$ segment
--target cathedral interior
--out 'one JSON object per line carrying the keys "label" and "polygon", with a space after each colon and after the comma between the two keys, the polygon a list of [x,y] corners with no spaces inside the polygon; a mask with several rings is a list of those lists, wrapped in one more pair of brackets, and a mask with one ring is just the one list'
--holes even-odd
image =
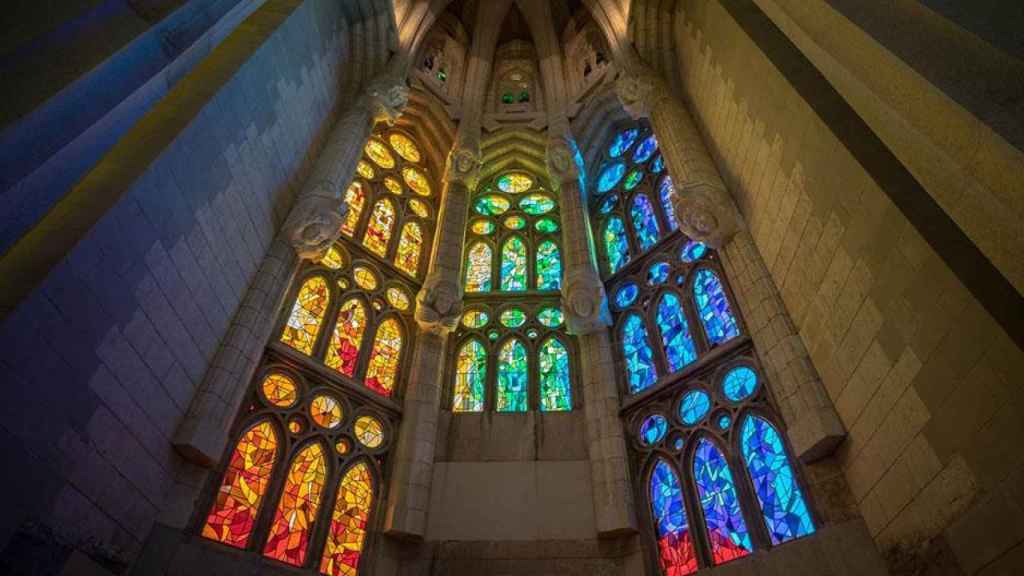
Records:
{"label": "cathedral interior", "polygon": [[1024,574],[1024,69],[1024,4],[1013,1],[890,0],[7,0],[3,18],[0,148],[0,365],[2,369],[0,573],[16,575],[637,576],[1006,576]]}

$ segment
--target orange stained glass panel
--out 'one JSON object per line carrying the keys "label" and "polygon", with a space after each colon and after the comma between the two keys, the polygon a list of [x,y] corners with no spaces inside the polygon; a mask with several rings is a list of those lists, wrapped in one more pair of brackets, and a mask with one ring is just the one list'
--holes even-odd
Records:
{"label": "orange stained glass panel", "polygon": [[291,565],[300,566],[304,564],[326,480],[326,466],[324,450],[319,443],[312,443],[303,448],[294,458],[286,478],[284,487],[270,530],[263,555]]}
{"label": "orange stained glass panel", "polygon": [[348,189],[344,200],[348,206],[348,212],[342,225],[341,229],[343,233],[350,237],[354,235],[363,209],[366,201],[365,192],[362,185],[355,181]]}
{"label": "orange stained glass panel", "polygon": [[317,425],[323,428],[332,429],[340,425],[343,417],[343,411],[341,405],[338,400],[330,396],[324,395],[319,395],[314,398],[310,405],[310,416]]}
{"label": "orange stained glass panel", "polygon": [[395,211],[393,206],[388,200],[382,200],[375,203],[363,240],[364,246],[375,254],[381,257],[386,256],[388,246],[393,230],[395,219]]}
{"label": "orange stained glass panel", "polygon": [[300,289],[281,337],[283,343],[307,355],[311,354],[324,318],[329,299],[328,283],[321,277],[316,276],[307,280]]}
{"label": "orange stained glass panel", "polygon": [[389,318],[378,326],[364,382],[368,388],[384,396],[390,396],[393,392],[397,376],[401,351],[403,343],[401,332],[398,322],[393,318]]}
{"label": "orange stained glass panel", "polygon": [[401,270],[412,276],[416,276],[418,269],[420,254],[422,250],[423,240],[423,236],[422,231],[419,225],[415,223],[408,223],[403,226],[399,241],[398,249],[395,258],[395,265]]}
{"label": "orange stained glass panel", "polygon": [[202,529],[202,536],[237,548],[246,548],[274,467],[278,440],[273,427],[267,420],[253,425],[240,439],[233,452],[214,503]]}
{"label": "orange stained glass panel", "polygon": [[274,373],[267,376],[264,380],[261,387],[264,398],[273,406],[281,408],[287,408],[293,406],[297,399],[297,384],[289,377],[280,373]]}
{"label": "orange stained glass panel", "polygon": [[350,299],[343,304],[339,311],[335,327],[325,360],[326,365],[347,376],[353,376],[356,368],[362,339],[366,324],[366,312],[364,304],[358,299]]}
{"label": "orange stained glass panel", "polygon": [[330,576],[356,576],[359,562],[365,543],[367,525],[374,495],[373,484],[369,468],[365,462],[359,462],[347,471],[341,482],[332,515],[330,528],[326,540],[323,557],[320,566],[320,572]]}

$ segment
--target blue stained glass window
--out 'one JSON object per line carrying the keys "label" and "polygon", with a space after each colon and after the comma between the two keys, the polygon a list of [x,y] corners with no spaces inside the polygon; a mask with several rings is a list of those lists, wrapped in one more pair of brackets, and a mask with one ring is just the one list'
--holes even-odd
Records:
{"label": "blue stained glass window", "polygon": [[499,352],[498,363],[498,378],[496,400],[496,409],[500,412],[527,411],[528,368],[527,351],[522,342],[517,339],[512,339],[503,344]]}
{"label": "blue stained glass window", "polygon": [[527,287],[527,257],[526,246],[520,238],[515,236],[508,239],[503,246],[500,274],[501,284],[501,289],[505,291],[525,291]]}
{"label": "blue stained glass window", "polygon": [[626,282],[617,292],[615,296],[616,305],[621,309],[629,306],[635,302],[639,292],[637,285],[633,282]]}
{"label": "blue stained glass window", "polygon": [[670,576],[685,576],[696,572],[698,567],[697,559],[678,478],[669,464],[664,459],[659,459],[653,468],[650,479],[650,501],[658,545],[659,561],[663,574]]}
{"label": "blue stained glass window", "polygon": [[664,283],[668,278],[671,268],[669,264],[665,262],[660,262],[653,265],[648,269],[647,280],[648,285],[656,285]]}
{"label": "blue stained glass window", "polygon": [[672,198],[675,192],[671,177],[667,176],[662,181],[659,188],[659,196],[666,219],[671,230],[678,230],[678,221],[676,220]]}
{"label": "blue stained glass window", "polygon": [[699,315],[709,341],[713,344],[721,344],[740,334],[736,319],[731,310],[729,302],[722,285],[716,274],[708,269],[700,269],[696,276],[693,289]]}
{"label": "blue stained glass window", "polygon": [[660,300],[657,311],[657,322],[670,371],[676,372],[697,359],[696,347],[690,333],[688,326],[679,298],[671,292],[666,292]]}
{"label": "blue stained glass window", "polygon": [[627,367],[630,392],[635,394],[653,385],[658,377],[646,328],[640,316],[636,314],[630,314],[625,321],[623,331],[623,350]]}
{"label": "blue stained glass window", "polygon": [[609,149],[609,155],[613,158],[618,158],[630,148],[635,142],[639,135],[639,130],[634,128],[626,130],[620,132],[616,137]]}
{"label": "blue stained glass window", "polygon": [[732,475],[726,460],[719,449],[708,438],[701,438],[694,453],[693,472],[703,513],[714,564],[718,565],[747,555],[752,551],[753,547],[741,510]]}
{"label": "blue stained glass window", "polygon": [[634,154],[634,161],[638,163],[643,163],[650,159],[653,154],[658,150],[658,143],[655,136],[651,135],[640,143]]}
{"label": "blue stained glass window", "polygon": [[603,215],[611,212],[616,206],[619,198],[618,194],[611,194],[603,199],[599,207],[599,213]]}
{"label": "blue stained glass window", "polygon": [[626,168],[625,164],[621,162],[617,162],[603,168],[598,180],[598,189],[599,193],[603,193],[607,192],[616,186],[622,178],[625,172]]}
{"label": "blue stained glass window", "polygon": [[640,436],[643,444],[650,446],[655,444],[661,440],[667,432],[668,428],[668,422],[665,417],[655,414],[645,418],[641,425]]}
{"label": "blue stained glass window", "polygon": [[729,400],[736,401],[741,401],[751,396],[754,392],[757,386],[757,375],[750,367],[742,366],[730,370],[723,379],[722,390],[724,394]]}
{"label": "blue stained glass window", "polygon": [[537,286],[537,290],[558,290],[561,288],[562,268],[559,246],[554,242],[549,240],[541,243],[537,250],[536,262]]}
{"label": "blue stained glass window", "polygon": [[718,419],[718,427],[723,431],[728,429],[731,425],[731,417],[726,414],[722,414]]}
{"label": "blue stained glass window", "polygon": [[660,229],[651,204],[646,194],[639,194],[634,198],[631,210],[631,219],[641,250],[646,251],[656,244],[660,235]]}
{"label": "blue stained glass window", "polygon": [[610,218],[605,227],[604,236],[605,248],[609,264],[610,272],[613,274],[630,261],[629,247],[623,222],[618,216]]}
{"label": "blue stained glass window", "polygon": [[803,496],[795,478],[781,438],[775,427],[759,416],[750,416],[744,422],[742,430],[742,448],[745,462],[755,489],[773,544],[778,544],[814,533],[815,528]]}
{"label": "blue stained glass window", "polygon": [[659,154],[652,163],[650,167],[650,171],[654,174],[660,174],[664,169],[664,160],[663,156]]}
{"label": "blue stained glass window", "polygon": [[682,422],[687,425],[693,425],[699,422],[707,414],[711,407],[710,398],[707,393],[701,390],[692,390],[684,394],[679,406],[679,412]]}
{"label": "blue stained glass window", "polygon": [[700,259],[706,252],[706,246],[702,243],[696,241],[690,240],[685,245],[681,251],[680,258],[684,263],[691,263]]}

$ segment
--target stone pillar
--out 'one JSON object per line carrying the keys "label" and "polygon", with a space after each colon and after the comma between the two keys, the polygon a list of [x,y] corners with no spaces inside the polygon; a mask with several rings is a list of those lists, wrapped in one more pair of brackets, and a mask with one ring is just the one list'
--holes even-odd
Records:
{"label": "stone pillar", "polygon": [[636,531],[633,496],[628,475],[628,464],[623,425],[618,415],[620,404],[616,373],[608,328],[611,323],[605,291],[592,252],[579,176],[580,172],[577,147],[566,129],[559,130],[552,128],[547,150],[547,163],[552,185],[557,187],[561,204],[563,253],[566,282],[562,297],[562,304],[569,332],[577,337],[580,348],[582,373],[581,377],[588,451],[592,478],[595,519],[599,536],[613,536]]}
{"label": "stone pillar", "polygon": [[415,317],[419,330],[403,404],[403,415],[395,450],[385,514],[385,532],[405,538],[421,538],[425,535],[436,444],[438,418],[441,406],[445,352],[448,336],[456,327],[461,317],[463,292],[460,274],[463,245],[468,217],[470,196],[478,178],[480,163],[478,137],[467,136],[462,128],[459,141],[448,157],[440,219],[429,272],[416,301]]}
{"label": "stone pillar", "polygon": [[173,445],[184,457],[202,466],[211,467],[223,456],[232,423],[271,334],[285,297],[303,259],[318,260],[338,238],[347,207],[343,202],[344,192],[351,183],[364,146],[376,121],[394,122],[407,102],[408,90],[401,78],[382,76],[369,83],[365,91],[335,125],[304,186],[250,286],[184,418],[176,430]]}

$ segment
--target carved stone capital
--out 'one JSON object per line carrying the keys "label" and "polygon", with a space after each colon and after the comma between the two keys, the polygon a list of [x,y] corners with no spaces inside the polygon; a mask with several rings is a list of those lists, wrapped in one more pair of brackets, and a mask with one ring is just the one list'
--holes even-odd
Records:
{"label": "carved stone capital", "polygon": [[580,174],[580,168],[577,160],[578,152],[575,144],[570,138],[564,136],[550,138],[547,143],[546,158],[548,172],[554,182],[561,183],[570,182],[578,179]]}
{"label": "carved stone capital", "polygon": [[739,216],[726,191],[707,183],[694,183],[677,189],[672,199],[674,210],[681,230],[689,237],[716,249],[724,247],[735,235],[740,228]]}
{"label": "carved stone capital", "polygon": [[644,118],[649,118],[662,100],[672,97],[665,82],[653,72],[645,71],[639,73],[623,74],[615,82],[616,93],[626,112],[635,119]]}
{"label": "carved stone capital", "polygon": [[416,296],[415,319],[422,330],[445,336],[456,328],[463,311],[463,294],[461,284],[454,280],[444,278],[438,272],[432,272],[427,277],[420,292]]}
{"label": "carved stone capital", "polygon": [[468,189],[473,190],[478,182],[482,161],[478,150],[463,145],[452,149],[448,156],[446,164],[446,177],[448,182],[464,184]]}
{"label": "carved stone capital", "polygon": [[302,195],[283,226],[283,232],[299,258],[318,261],[338,238],[349,206],[335,197],[330,182],[323,181],[316,184],[310,193]]}
{"label": "carved stone capital", "polygon": [[593,333],[608,327],[611,323],[604,287],[596,271],[588,267],[582,270],[570,271],[567,275],[565,288],[562,292],[562,306],[565,313],[567,328],[570,334],[581,335]]}
{"label": "carved stone capital", "polygon": [[374,79],[366,86],[366,95],[374,122],[385,122],[389,125],[393,125],[401,115],[408,103],[409,89],[404,79],[398,76],[385,74]]}

